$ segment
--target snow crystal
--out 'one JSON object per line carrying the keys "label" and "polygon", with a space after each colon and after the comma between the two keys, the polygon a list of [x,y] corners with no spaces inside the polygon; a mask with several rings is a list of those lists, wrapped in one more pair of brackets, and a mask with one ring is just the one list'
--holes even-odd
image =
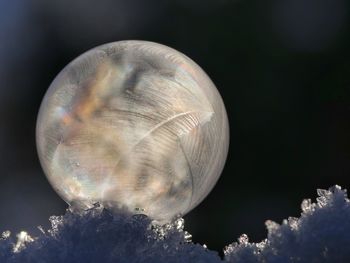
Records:
{"label": "snow crystal", "polygon": [[40,227],[41,231],[38,237],[33,238],[23,231],[14,238],[8,230],[0,235],[0,262],[11,263],[34,263],[48,262],[52,263],[95,262],[150,262],[154,263],[163,262],[200,262],[217,263],[221,262],[244,263],[299,263],[322,262],[343,263],[350,262],[350,203],[345,191],[336,186],[328,190],[318,190],[317,203],[313,203],[309,200],[304,200],[301,205],[302,213],[299,218],[291,217],[280,224],[270,221],[265,222],[269,233],[267,239],[259,243],[249,243],[248,235],[241,235],[236,242],[227,246],[224,251],[225,256],[222,261],[216,252],[208,250],[206,245],[194,244],[191,240],[191,235],[184,230],[184,220],[179,218],[168,224],[162,226],[154,225],[148,217],[141,214],[133,216],[125,213],[113,214],[98,205],[91,209],[82,212],[68,210],[64,216],[52,216],[50,219],[52,227],[47,231]]}
{"label": "snow crystal", "polygon": [[303,262],[307,263],[314,262],[322,262],[343,263],[350,262],[350,204],[346,194],[346,190],[342,190],[338,185],[328,190],[317,190],[318,196],[317,203],[313,204],[309,199],[302,202],[302,213],[300,218],[291,218],[283,221],[281,225],[271,221],[267,221],[268,236],[266,240],[258,244],[243,242],[235,243],[228,246],[225,250],[225,260],[236,263],[242,262],[247,263],[259,262],[276,263]]}
{"label": "snow crystal", "polygon": [[68,210],[64,216],[52,216],[50,219],[52,227],[49,231],[41,231],[41,235],[33,239],[20,232],[17,241],[7,234],[0,240],[0,262],[20,262],[29,263],[47,262],[54,263],[63,262],[67,263],[74,262],[150,262],[154,263],[161,262],[221,262],[217,253],[207,250],[200,245],[193,244],[189,239],[188,233],[183,230],[183,219],[177,219],[173,223],[162,226],[153,225],[150,219],[144,215],[132,215],[124,213],[113,214],[99,206],[82,212]]}

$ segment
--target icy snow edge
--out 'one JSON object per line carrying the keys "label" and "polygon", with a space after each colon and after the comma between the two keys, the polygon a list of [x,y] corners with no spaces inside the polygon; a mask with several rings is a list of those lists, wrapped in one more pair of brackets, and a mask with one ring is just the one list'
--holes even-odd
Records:
{"label": "icy snow edge", "polygon": [[191,236],[184,229],[184,221],[180,218],[169,224],[161,227],[152,225],[150,219],[142,215],[111,214],[100,206],[80,213],[68,210],[64,216],[51,216],[52,229],[44,231],[37,237],[31,237],[25,232],[19,233],[15,239],[9,232],[4,232],[0,239],[0,262],[8,263],[47,262],[54,263],[87,262],[150,262],[154,263],[161,262],[210,262],[255,263],[321,262],[344,263],[350,262],[350,205],[346,192],[337,185],[327,190],[318,190],[317,203],[313,203],[308,199],[302,202],[302,215],[298,218],[289,218],[280,225],[271,221],[267,221],[268,238],[260,243],[250,243],[247,236],[243,235],[234,243],[224,249],[225,256],[223,260],[219,257],[217,252],[211,251],[205,247],[191,242]]}

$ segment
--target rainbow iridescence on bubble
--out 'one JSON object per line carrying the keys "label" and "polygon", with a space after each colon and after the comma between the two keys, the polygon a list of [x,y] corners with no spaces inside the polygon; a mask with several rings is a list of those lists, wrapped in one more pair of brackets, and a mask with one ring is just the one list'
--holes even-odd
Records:
{"label": "rainbow iridescence on bubble", "polygon": [[111,209],[126,209],[131,212],[140,211],[159,221],[167,221],[177,215],[186,213],[202,201],[214,186],[221,173],[226,159],[229,141],[228,120],[223,102],[215,86],[201,68],[190,59],[176,50],[156,43],[141,41],[121,41],[100,46],[81,55],[62,70],[52,83],[45,96],[40,109],[37,125],[37,145],[41,164],[51,184],[61,197],[69,204],[88,207],[97,202]]}

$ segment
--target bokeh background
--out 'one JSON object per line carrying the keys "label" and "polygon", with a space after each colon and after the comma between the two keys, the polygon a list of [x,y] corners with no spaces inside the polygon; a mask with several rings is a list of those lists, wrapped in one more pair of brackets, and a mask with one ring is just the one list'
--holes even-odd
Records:
{"label": "bokeh background", "polygon": [[67,206],[52,189],[41,170],[35,147],[35,123],[41,100],[52,80],[67,63],[88,49],[107,42],[129,39],[149,40],[166,44],[184,53],[200,64],[216,84],[226,105],[230,121],[231,133],[230,151],[225,169],[216,187],[203,203],[185,217],[187,229],[193,236],[194,241],[207,244],[210,249],[220,250],[243,233],[247,233],[252,241],[259,241],[266,236],[264,223],[268,218],[280,222],[283,218],[300,215],[300,203],[303,198],[314,197],[316,188],[327,188],[335,184],[350,188],[350,28],[349,1],[343,0],[111,0],[90,1],[86,0],[60,0],[54,1],[36,0],[0,0],[0,232],[9,229],[14,233],[24,229],[34,234],[38,225],[48,226],[48,216],[63,214]]}

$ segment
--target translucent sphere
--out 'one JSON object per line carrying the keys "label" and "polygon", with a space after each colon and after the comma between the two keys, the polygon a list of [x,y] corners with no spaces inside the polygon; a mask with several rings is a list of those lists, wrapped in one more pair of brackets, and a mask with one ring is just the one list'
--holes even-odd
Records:
{"label": "translucent sphere", "polygon": [[121,41],[107,44],[97,47],[83,54],[66,66],[53,81],[45,96],[41,106],[37,123],[37,144],[40,160],[48,179],[56,191],[68,204],[79,207],[88,207],[97,202],[111,209],[126,209],[134,214],[141,211],[157,221],[168,221],[178,214],[183,215],[192,209],[206,197],[217,181],[223,168],[227,155],[229,140],[228,120],[223,102],[215,86],[201,68],[186,56],[173,49],[156,43],[141,41]]}

